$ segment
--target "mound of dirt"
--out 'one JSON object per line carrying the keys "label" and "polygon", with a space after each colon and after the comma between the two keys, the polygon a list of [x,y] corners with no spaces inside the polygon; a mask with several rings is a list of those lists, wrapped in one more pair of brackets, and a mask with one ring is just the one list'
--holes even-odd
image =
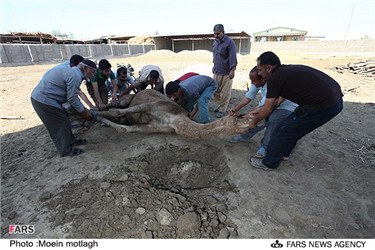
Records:
{"label": "mound of dirt", "polygon": [[152,37],[148,36],[139,36],[131,38],[128,40],[128,44],[136,45],[149,44],[155,44],[155,43]]}
{"label": "mound of dirt", "polygon": [[[48,221],[55,227],[65,227],[69,238],[220,238],[237,237],[236,225],[228,217],[228,206],[226,198],[227,192],[236,192],[235,186],[228,181],[228,175],[229,170],[223,153],[218,149],[213,147],[205,148],[198,147],[186,148],[177,147],[172,145],[166,145],[154,153],[145,154],[139,157],[129,158],[124,165],[111,166],[111,171],[99,179],[92,179],[87,175],[82,178],[71,180],[60,188],[60,192],[52,195],[42,195],[49,198],[43,205],[52,211]],[[216,157],[202,157],[204,151]],[[164,158],[173,151],[173,159]],[[194,158],[205,161],[190,160]]]}

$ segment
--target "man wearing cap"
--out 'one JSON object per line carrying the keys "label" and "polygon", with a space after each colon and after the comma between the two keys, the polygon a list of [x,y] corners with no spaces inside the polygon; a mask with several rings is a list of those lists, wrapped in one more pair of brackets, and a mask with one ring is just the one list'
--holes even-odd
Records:
{"label": "man wearing cap", "polygon": [[219,106],[219,107],[213,111],[217,112],[216,117],[221,118],[225,114],[230,100],[233,80],[237,64],[237,59],[236,55],[237,51],[236,46],[234,41],[224,33],[224,26],[221,24],[216,24],[213,29],[214,33],[213,54],[213,77],[218,84],[218,88],[214,95],[215,100]]}
{"label": "man wearing cap", "polygon": [[[76,54],[71,56],[70,60],[63,63],[64,64],[68,67],[77,67],[79,63],[83,61],[85,59],[80,55]],[[90,109],[96,109],[96,108],[91,102],[83,91],[80,88],[80,90],[78,93],[79,97],[88,105]],[[84,79],[85,81],[87,80],[85,79]]]}
{"label": "man wearing cap", "polygon": [[124,91],[124,94],[128,94],[131,90],[135,90],[140,91],[146,89],[148,85],[150,85],[152,89],[153,89],[160,92],[160,93],[164,94],[164,80],[161,69],[157,66],[153,65],[147,65],[143,67],[139,73],[139,76],[131,86]]}
{"label": "man wearing cap", "polygon": [[31,93],[31,102],[35,111],[47,129],[60,156],[74,156],[84,152],[81,150],[73,147],[82,143],[76,140],[71,130],[71,125],[68,114],[61,105],[68,102],[81,116],[85,120],[91,120],[92,118],[90,111],[84,107],[79,98],[78,93],[80,89],[80,85],[83,78],[91,78],[94,74],[96,70],[96,64],[89,60],[84,60],[75,67],[68,67],[64,64],[58,65],[46,72],[38,84]]}

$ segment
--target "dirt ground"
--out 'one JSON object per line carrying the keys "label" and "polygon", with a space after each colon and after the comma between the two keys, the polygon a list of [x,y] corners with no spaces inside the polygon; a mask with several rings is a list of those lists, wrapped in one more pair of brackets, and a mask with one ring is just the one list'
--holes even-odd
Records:
{"label": "dirt ground", "polygon": [[[375,79],[346,72],[340,73],[332,69],[334,66],[374,59],[374,55],[364,56],[282,52],[277,53],[284,64],[305,64],[326,72],[340,83],[344,94],[344,109],[340,115],[300,140],[289,161],[282,162],[278,171],[267,172],[249,167],[249,157],[255,153],[262,137],[262,132],[254,137],[250,143],[232,143],[224,139],[205,141],[195,141],[173,135],[129,133],[119,134],[114,129],[95,124],[88,128],[75,129],[74,133],[88,140],[88,144],[81,147],[86,153],[72,158],[59,156],[46,130],[30,104],[30,93],[44,73],[56,64],[1,67],[1,237],[12,238],[7,231],[10,224],[35,226],[35,233],[31,235],[15,235],[19,238],[292,238],[373,238],[375,234],[375,193],[374,189],[375,167]],[[109,59],[115,69],[117,63],[132,64],[136,71],[146,64],[157,64],[163,71],[166,82],[173,80],[189,70],[211,76],[212,54],[206,51],[187,52],[153,51],[138,57]],[[256,63],[257,53],[244,56],[238,55],[239,64],[235,76],[230,108],[239,102],[245,94],[249,71]],[[254,101],[245,111],[258,104]]]}

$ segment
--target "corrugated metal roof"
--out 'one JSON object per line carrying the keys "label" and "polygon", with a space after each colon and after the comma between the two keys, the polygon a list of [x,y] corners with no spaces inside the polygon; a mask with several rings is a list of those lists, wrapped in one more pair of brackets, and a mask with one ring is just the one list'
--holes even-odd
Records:
{"label": "corrugated metal roof", "polygon": [[253,33],[254,36],[278,36],[295,35],[306,35],[308,31],[300,30],[292,28],[284,27],[278,27],[270,29],[269,29],[262,31]]}
{"label": "corrugated metal roof", "polygon": [[[155,38],[160,38],[179,39],[198,39],[203,38],[207,39],[207,37],[210,38],[214,39],[213,35],[213,31],[209,33],[200,33],[180,34],[167,34],[153,35],[149,35],[150,37]],[[103,36],[102,38],[86,40],[91,42],[96,41],[100,41],[110,39],[114,41],[124,40],[128,40],[132,38],[138,36],[124,35],[113,35],[109,36]],[[241,38],[243,37],[248,38],[252,37],[250,35],[243,31],[233,31],[229,32],[225,32],[225,34],[233,38]]]}
{"label": "corrugated metal roof", "polygon": [[[153,35],[150,37],[157,38],[170,38],[174,39],[187,38],[201,38],[212,37],[213,39],[213,32],[209,32],[211,33],[200,33],[182,34],[172,34],[166,35],[168,34],[162,35]],[[248,38],[251,37],[250,35],[243,31],[239,31],[241,32],[225,32],[225,34],[231,37],[244,37]]]}

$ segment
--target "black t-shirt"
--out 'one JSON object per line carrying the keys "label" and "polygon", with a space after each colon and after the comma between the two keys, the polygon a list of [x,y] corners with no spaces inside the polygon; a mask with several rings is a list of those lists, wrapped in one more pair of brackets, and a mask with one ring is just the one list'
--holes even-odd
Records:
{"label": "black t-shirt", "polygon": [[276,98],[281,96],[294,102],[302,107],[315,108],[319,109],[332,106],[338,102],[342,97],[341,87],[335,80],[326,74],[316,69],[302,65],[283,65],[276,67],[267,83],[267,98]]}
{"label": "black t-shirt", "polygon": [[[140,85],[140,89],[142,90],[146,89],[148,85],[144,82],[143,81]],[[154,89],[158,91],[163,94],[164,94],[164,88],[162,84],[161,88],[156,88]]]}

